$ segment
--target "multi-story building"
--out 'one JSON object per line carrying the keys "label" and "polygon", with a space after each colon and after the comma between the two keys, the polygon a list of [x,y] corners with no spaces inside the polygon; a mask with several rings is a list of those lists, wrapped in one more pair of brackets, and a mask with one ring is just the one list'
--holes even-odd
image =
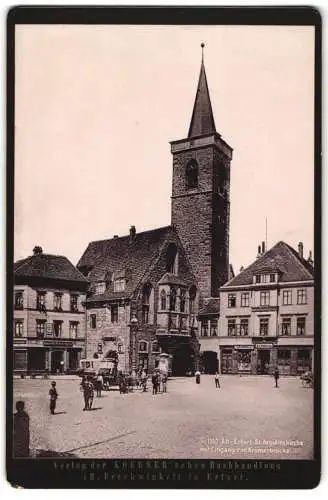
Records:
{"label": "multi-story building", "polygon": [[14,318],[13,333],[14,371],[29,372],[47,370],[51,372],[74,370],[78,369],[80,356],[84,354],[85,344],[85,304],[88,281],[73,265],[66,257],[54,255],[44,254],[41,247],[35,247],[33,255],[14,264]]}
{"label": "multi-story building", "polygon": [[236,373],[269,374],[277,365],[281,374],[295,375],[313,368],[314,322],[314,270],[311,256],[306,260],[303,256],[303,244],[299,243],[297,252],[284,242],[279,242],[267,252],[262,245],[256,261],[220,288],[220,314],[219,335],[217,343],[209,340],[209,348],[219,356],[221,373]]}

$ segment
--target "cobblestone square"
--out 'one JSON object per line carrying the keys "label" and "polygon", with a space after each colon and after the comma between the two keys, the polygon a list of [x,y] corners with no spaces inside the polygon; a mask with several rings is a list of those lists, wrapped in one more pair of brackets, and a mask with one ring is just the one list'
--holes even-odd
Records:
{"label": "cobblestone square", "polygon": [[272,377],[246,376],[221,376],[221,389],[215,389],[214,377],[204,375],[197,386],[194,378],[177,378],[169,380],[168,392],[153,396],[150,389],[145,394],[136,389],[133,393],[120,395],[118,390],[103,392],[101,398],[94,397],[93,411],[83,412],[83,397],[79,387],[80,379],[56,378],[59,396],[55,415],[50,415],[48,395],[51,380],[31,379],[14,379],[14,403],[20,399],[25,401],[26,409],[30,416],[30,445],[32,457],[46,452],[46,456],[67,456],[85,458],[193,458],[206,459],[210,458],[261,459],[311,459],[313,443],[313,390],[302,387],[299,378],[281,377],[279,389],[275,389]]}

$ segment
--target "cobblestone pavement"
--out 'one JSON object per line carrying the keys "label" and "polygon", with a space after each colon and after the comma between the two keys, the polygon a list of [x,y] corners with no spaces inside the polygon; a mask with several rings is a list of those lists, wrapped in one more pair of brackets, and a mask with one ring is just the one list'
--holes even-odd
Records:
{"label": "cobblestone pavement", "polygon": [[51,380],[14,379],[14,404],[19,398],[25,401],[26,409],[30,416],[30,429],[32,455],[44,450],[54,456],[64,452],[72,456],[83,458],[183,458],[308,459],[312,458],[313,390],[301,387],[300,378],[281,378],[279,382],[280,387],[276,389],[272,378],[263,376],[221,376],[221,389],[216,389],[213,376],[204,375],[197,386],[194,378],[178,378],[168,380],[168,393],[152,396],[150,389],[146,394],[138,391],[120,396],[118,391],[103,392],[101,398],[95,398],[93,411],[83,411],[83,396],[79,389],[79,380],[56,380],[59,396],[55,415],[49,415],[48,392]]}

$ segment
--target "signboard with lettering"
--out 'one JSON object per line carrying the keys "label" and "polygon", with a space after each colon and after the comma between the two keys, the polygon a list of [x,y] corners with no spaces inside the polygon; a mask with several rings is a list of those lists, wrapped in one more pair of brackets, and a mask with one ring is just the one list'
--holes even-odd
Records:
{"label": "signboard with lettering", "polygon": [[254,349],[254,346],[252,345],[236,345],[234,348],[238,350],[249,350]]}
{"label": "signboard with lettering", "polygon": [[73,342],[72,340],[56,339],[51,339],[46,340],[45,338],[44,342],[44,346],[61,347],[71,347],[73,346]]}
{"label": "signboard with lettering", "polygon": [[261,343],[259,344],[255,344],[255,347],[258,349],[270,349],[275,346],[273,345],[275,344],[269,343]]}
{"label": "signboard with lettering", "polygon": [[47,322],[46,327],[45,337],[52,338],[53,336],[53,325],[52,323],[48,323]]}

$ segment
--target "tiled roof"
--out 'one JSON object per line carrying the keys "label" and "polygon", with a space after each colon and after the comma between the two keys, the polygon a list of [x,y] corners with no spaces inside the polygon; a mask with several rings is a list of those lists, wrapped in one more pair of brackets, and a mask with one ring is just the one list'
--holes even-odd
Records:
{"label": "tiled roof", "polygon": [[219,298],[211,298],[209,299],[205,300],[202,305],[199,312],[199,315],[219,314],[220,310],[220,302]]}
{"label": "tiled roof", "polygon": [[126,286],[124,292],[119,292],[107,291],[101,296],[94,295],[87,300],[90,302],[96,300],[104,300],[112,298],[118,298],[130,295],[136,288],[138,284],[146,272],[159,255],[159,252],[170,234],[175,231],[170,225],[162,228],[136,233],[131,242],[130,236],[116,237],[108,240],[96,241],[90,243],[76,266],[80,269],[91,269],[88,275],[89,280],[93,282],[105,280],[106,273],[115,273],[113,277],[126,273]]}
{"label": "tiled roof", "polygon": [[313,280],[314,276],[314,272],[313,268],[306,260],[301,258],[297,252],[290,246],[282,241],[280,241],[274,246],[257,259],[234,278],[225,284],[222,288],[229,287],[247,285],[252,284],[254,275],[261,272],[280,271],[280,282],[288,282]]}
{"label": "tiled roof", "polygon": [[88,281],[80,272],[66,257],[41,253],[42,254],[33,255],[25,259],[18,261],[14,265],[14,272],[15,278],[38,278],[53,279],[63,281],[72,281],[76,282],[87,283]]}

